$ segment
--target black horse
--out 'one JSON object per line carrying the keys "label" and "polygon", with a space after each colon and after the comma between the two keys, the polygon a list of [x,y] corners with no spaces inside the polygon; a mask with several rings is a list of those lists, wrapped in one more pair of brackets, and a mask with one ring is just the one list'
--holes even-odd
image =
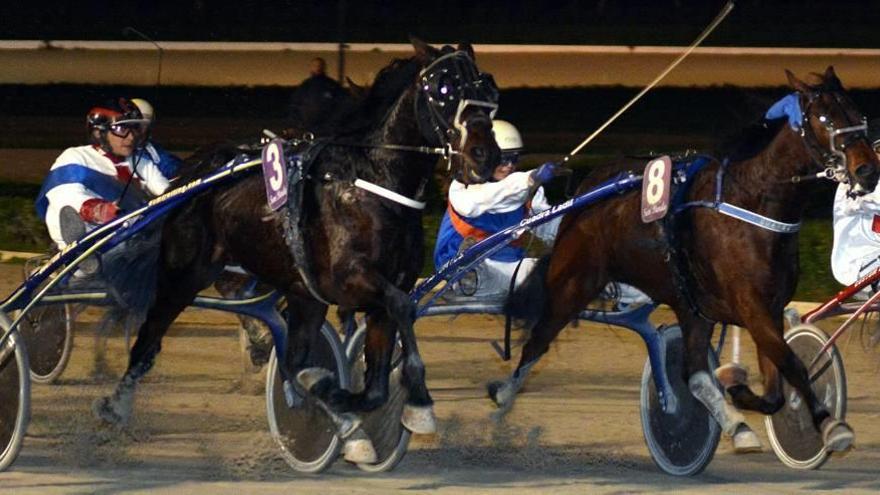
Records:
{"label": "black horse", "polygon": [[[717,321],[747,327],[756,343],[764,379],[764,396],[756,396],[745,383],[729,380],[727,390],[737,407],[772,414],[784,405],[780,373],[803,397],[829,451],[846,450],[855,438],[850,426],[832,417],[813,391],[804,365],[783,338],[783,311],[794,293],[798,277],[798,234],[771,232],[702,206],[686,209],[667,222],[643,223],[640,219],[640,194],[636,190],[564,217],[551,256],[542,260],[510,304],[511,309],[534,308],[538,314],[524,315],[536,319],[515,372],[507,381],[490,384],[490,395],[499,405],[510,406],[532,365],[545,353],[559,332],[611,279],[631,284],[646,292],[654,301],[671,305],[682,327],[686,357],[685,380],[694,396],[707,407],[725,432],[733,436],[735,447],[748,451],[760,445],[738,411],[728,407],[710,377],[707,358],[712,330]],[[851,195],[873,191],[878,179],[878,160],[865,136],[865,120],[846,93],[830,66],[815,85],[807,85],[788,72],[788,79],[797,96],[791,98],[790,117],[803,122],[797,131],[784,118],[761,122],[742,136],[737,153],[731,154],[721,187],[724,201],[782,222],[793,224],[800,222],[808,194],[791,179],[815,173],[822,167],[840,181],[849,182]],[[692,178],[684,200],[711,204],[715,199],[720,162],[712,161]],[[581,193],[625,170],[617,165],[593,173],[580,187]]]}
{"label": "black horse", "polygon": [[[319,141],[308,153],[314,157],[305,182],[299,223],[292,221],[293,213],[268,209],[263,176],[256,174],[201,195],[168,217],[163,228],[156,297],[131,351],[129,367],[112,396],[97,400],[94,411],[101,419],[118,424],[128,420],[136,382],[150,369],[161,347],[161,339],[178,314],[191,303],[198,292],[213,283],[225,264],[238,264],[286,296],[289,309],[286,353],[278,358],[290,404],[296,404],[296,395],[311,394],[328,409],[346,443],[346,458],[358,462],[374,462],[372,446],[359,429],[356,413],[378,408],[388,399],[390,360],[399,334],[403,350],[402,383],[409,395],[401,422],[414,433],[435,431],[433,410],[413,329],[415,309],[408,296],[423,265],[422,213],[417,204],[437,163],[436,150],[444,150],[458,178],[469,183],[486,181],[501,158],[490,121],[499,95],[491,77],[478,71],[471,46],[434,48],[414,39],[415,56],[395,61],[381,71],[364,99],[330,141]],[[340,389],[328,370],[309,368],[309,350],[332,302],[347,311],[366,312],[366,389],[360,394]],[[228,162],[238,153],[233,149],[211,149],[194,155],[183,181],[194,178]],[[355,184],[381,185],[378,195]],[[303,253],[295,253],[293,238],[303,239]]]}

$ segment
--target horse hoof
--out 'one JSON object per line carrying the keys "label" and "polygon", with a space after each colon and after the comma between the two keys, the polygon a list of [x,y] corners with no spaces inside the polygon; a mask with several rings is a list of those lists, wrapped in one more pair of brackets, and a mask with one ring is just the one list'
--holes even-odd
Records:
{"label": "horse hoof", "polygon": [[92,411],[96,418],[112,425],[123,425],[128,421],[128,416],[122,411],[118,410],[111,398],[112,397],[102,397],[95,400],[92,405]]}
{"label": "horse hoof", "polygon": [[311,391],[312,387],[324,379],[332,377],[332,372],[324,368],[314,367],[301,370],[296,376],[297,382],[307,391]]}
{"label": "horse hoof", "polygon": [[822,423],[823,441],[826,449],[830,452],[844,452],[850,449],[854,442],[855,436],[853,430],[847,423],[831,418],[826,418]]}
{"label": "horse hoof", "polygon": [[358,431],[362,423],[361,418],[355,414],[351,413],[342,413],[337,416],[338,419],[337,424],[337,433],[340,438],[346,440]]}
{"label": "horse hoof", "polygon": [[748,381],[748,369],[737,363],[733,363],[731,362],[717,368],[714,373],[724,390],[737,385],[747,385]]}
{"label": "horse hoof", "polygon": [[344,443],[344,460],[357,464],[372,464],[378,462],[378,456],[371,441],[362,430],[358,430]]}
{"label": "horse hoof", "polygon": [[507,408],[511,405],[513,398],[513,393],[511,393],[511,388],[508,382],[502,381],[492,381],[487,386],[488,394],[492,401],[500,408]]}
{"label": "horse hoof", "polygon": [[762,445],[757,435],[745,423],[741,423],[736,429],[732,437],[734,449],[734,453],[741,454],[758,452],[762,452]]}
{"label": "horse hoof", "polygon": [[414,406],[405,404],[401,420],[402,424],[410,431],[417,434],[434,434],[437,430],[436,419],[432,406]]}

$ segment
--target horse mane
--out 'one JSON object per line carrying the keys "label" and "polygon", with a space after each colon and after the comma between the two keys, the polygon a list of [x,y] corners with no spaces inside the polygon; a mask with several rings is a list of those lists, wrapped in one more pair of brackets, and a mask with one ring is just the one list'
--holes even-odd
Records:
{"label": "horse mane", "polygon": [[391,109],[402,93],[407,87],[415,82],[416,77],[421,69],[421,65],[414,56],[409,58],[395,59],[388,65],[380,70],[365,96],[350,111],[344,118],[339,119],[331,133],[338,135],[349,135],[369,131],[382,123]]}
{"label": "horse mane", "polygon": [[742,161],[755,157],[765,149],[776,136],[787,122],[786,118],[769,120],[762,118],[738,132],[722,142],[717,152],[719,157],[726,157],[732,161]]}

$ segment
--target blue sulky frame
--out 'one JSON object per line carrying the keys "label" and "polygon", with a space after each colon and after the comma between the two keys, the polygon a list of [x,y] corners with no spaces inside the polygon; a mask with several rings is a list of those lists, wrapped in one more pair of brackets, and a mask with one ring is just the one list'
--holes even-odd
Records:
{"label": "blue sulky frame", "polygon": [[[109,304],[106,294],[98,291],[80,291],[61,289],[79,263],[97,252],[104,252],[120,244],[186,201],[216,184],[227,181],[260,166],[261,160],[239,159],[213,173],[177,188],[151,201],[145,206],[94,230],[53,257],[26,280],[16,291],[0,304],[0,311],[7,313],[22,310],[6,333],[0,337],[1,348],[24,316],[32,307],[42,304],[72,303]],[[564,214],[640,187],[643,177],[627,171],[601,184],[592,190],[530,217],[479,242],[457,255],[412,291],[411,299],[417,306],[417,317],[473,313],[503,314],[502,305],[476,301],[459,304],[437,304],[439,298],[476,265],[529,230]],[[655,370],[666,370],[664,341],[648,318],[657,305],[649,304],[624,312],[582,311],[579,319],[610,324],[630,329],[638,333],[646,345],[659,400],[664,412],[674,415],[677,411],[677,400],[665,373]],[[267,324],[272,333],[277,356],[286,346],[286,323],[275,307],[282,296],[275,292],[254,297],[235,300],[198,296],[192,306],[229,312],[258,318]],[[37,288],[57,272],[38,293]],[[442,281],[445,286],[432,293]]]}
{"label": "blue sulky frame", "polygon": [[[477,314],[503,314],[503,307],[496,303],[467,302],[460,304],[437,304],[440,297],[473,268],[492,254],[515,240],[527,231],[569,212],[583,208],[603,200],[642,187],[642,176],[627,172],[606,181],[587,192],[570,199],[545,211],[524,219],[520,223],[500,231],[462,251],[440,268],[438,272],[426,279],[411,292],[411,299],[417,306],[417,317],[438,315]],[[676,414],[678,410],[678,401],[666,374],[656,370],[665,370],[665,343],[657,329],[648,319],[657,304],[647,304],[628,311],[612,312],[583,310],[578,317],[583,320],[610,324],[634,330],[643,340],[647,348],[659,401],[665,413]],[[442,281],[445,286],[432,293]]]}
{"label": "blue sulky frame", "polygon": [[[85,303],[95,305],[106,305],[111,303],[106,294],[98,290],[79,290],[65,287],[76,267],[92,254],[105,252],[122,243],[191,198],[220,183],[226,182],[260,167],[263,161],[242,156],[223,167],[201,178],[176,188],[152,200],[146,205],[90,232],[55,255],[30,276],[8,297],[0,303],[0,311],[6,314],[21,310],[4,335],[0,336],[0,349],[33,306],[63,303]],[[240,300],[200,296],[191,304],[196,307],[219,310],[254,317],[264,321],[272,332],[277,353],[286,346],[286,323],[275,308],[282,295],[273,292]]]}

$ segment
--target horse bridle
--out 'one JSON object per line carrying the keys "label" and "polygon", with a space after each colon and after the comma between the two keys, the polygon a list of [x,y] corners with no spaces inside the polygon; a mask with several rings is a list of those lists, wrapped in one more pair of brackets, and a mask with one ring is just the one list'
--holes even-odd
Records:
{"label": "horse bridle", "polygon": [[[858,132],[867,143],[867,117],[862,116],[860,124],[850,125],[837,129],[828,117],[822,114],[817,116],[818,120],[822,123],[828,134],[828,149],[821,146],[810,122],[809,109],[819,96],[824,93],[820,88],[807,94],[807,104],[803,107],[800,134],[804,141],[808,151],[814,161],[825,168],[818,176],[849,185],[851,177],[847,165],[847,158],[845,153],[847,141],[842,142],[838,147],[838,138]],[[841,96],[838,92],[830,91],[835,101],[841,108],[844,115],[849,119],[848,113],[841,102]]]}
{"label": "horse bridle", "polygon": [[[487,74],[479,73],[473,60],[465,51],[454,50],[439,57],[419,72],[419,92],[414,102],[417,121],[423,136],[431,141],[435,138],[446,150],[447,168],[451,169],[453,155],[460,155],[465,162],[466,173],[473,179],[478,181],[482,179],[473,170],[475,164],[472,158],[460,152],[467,140],[468,134],[466,122],[461,121],[467,108],[479,108],[486,109],[490,120],[494,117],[498,107],[498,91],[493,79]],[[452,144],[458,140],[458,151]],[[427,112],[423,112],[421,108],[427,108]],[[444,50],[453,50],[450,46]]]}

